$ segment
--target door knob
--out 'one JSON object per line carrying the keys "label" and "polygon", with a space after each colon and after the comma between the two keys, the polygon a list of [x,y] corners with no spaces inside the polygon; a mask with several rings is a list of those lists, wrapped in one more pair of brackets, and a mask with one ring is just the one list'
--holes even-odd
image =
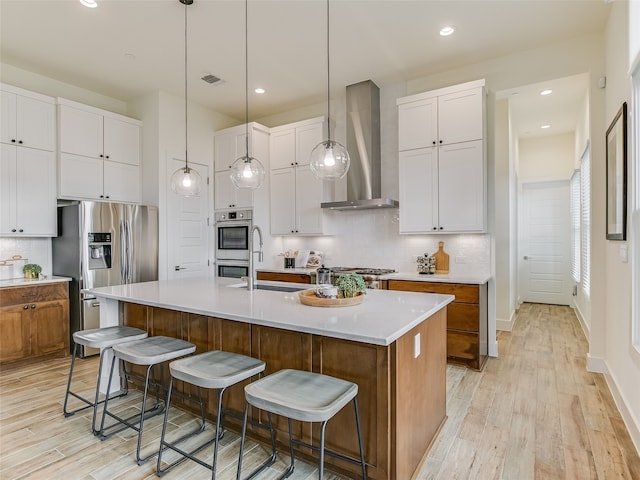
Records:
{"label": "door knob", "polygon": [[176,272],[177,271],[178,271],[186,269],[186,267],[181,267],[176,265],[174,268]]}
{"label": "door knob", "polygon": [[525,259],[523,260],[529,260],[530,258],[530,257],[525,255],[523,258]]}

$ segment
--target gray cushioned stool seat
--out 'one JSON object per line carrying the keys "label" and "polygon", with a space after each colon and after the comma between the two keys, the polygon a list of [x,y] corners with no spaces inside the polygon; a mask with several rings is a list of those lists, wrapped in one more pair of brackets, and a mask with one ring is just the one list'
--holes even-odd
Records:
{"label": "gray cushioned stool seat", "polygon": [[[144,339],[148,336],[147,332],[138,328],[123,326],[114,326],[101,328],[78,331],[73,333],[74,346],[64,402],[63,407],[63,412],[66,417],[73,415],[78,412],[93,407],[92,430],[94,434],[98,433],[96,427],[97,409],[98,405],[104,403],[104,400],[99,400],[100,394],[100,380],[102,376],[103,361],[106,357],[106,352],[110,350],[115,345],[127,342]],[[78,351],[78,345],[82,345],[88,347],[101,349],[96,387],[94,399],[90,400],[71,390],[72,378],[76,359]],[[68,404],[69,396],[73,396],[84,403],[84,406],[71,410],[68,409]],[[128,394],[126,388],[125,391],[114,396],[120,396]]]}
{"label": "gray cushioned stool seat", "polygon": [[172,377],[208,389],[219,389],[233,385],[265,370],[265,362],[248,356],[222,351],[210,351],[171,362],[170,369]]}
{"label": "gray cushioned stool seat", "polygon": [[283,416],[297,420],[309,422],[322,422],[330,419],[358,394],[358,385],[341,379],[311,372],[287,369],[276,372],[245,387],[246,400],[252,405],[264,410]]}
{"label": "gray cushioned stool seat", "polygon": [[123,326],[114,326],[80,331],[72,333],[74,342],[92,348],[108,348],[120,343],[144,339],[148,336],[147,332],[138,328]]}
{"label": "gray cushioned stool seat", "polygon": [[162,336],[153,336],[142,340],[124,343],[112,346],[115,356],[125,361],[139,365],[154,365],[160,363],[193,353],[196,347],[192,343],[179,339]]}

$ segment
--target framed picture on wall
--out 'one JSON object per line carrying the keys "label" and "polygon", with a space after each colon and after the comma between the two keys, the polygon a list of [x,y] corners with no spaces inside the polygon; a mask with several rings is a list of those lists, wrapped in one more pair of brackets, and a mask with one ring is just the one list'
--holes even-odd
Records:
{"label": "framed picture on wall", "polygon": [[607,200],[606,211],[606,220],[607,224],[606,233],[607,240],[626,240],[627,198],[627,105],[625,101],[606,132],[606,196]]}

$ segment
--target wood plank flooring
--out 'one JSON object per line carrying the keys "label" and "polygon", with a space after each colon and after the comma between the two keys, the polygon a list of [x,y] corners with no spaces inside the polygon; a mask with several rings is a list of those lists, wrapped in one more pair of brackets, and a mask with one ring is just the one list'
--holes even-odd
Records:
{"label": "wood plank flooring", "polygon": [[[490,358],[483,372],[474,372],[461,367],[449,366],[447,373],[447,403],[448,419],[427,457],[417,479],[494,479],[515,480],[538,479],[640,479],[640,460],[602,376],[587,372],[585,367],[587,344],[573,312],[569,307],[526,304],[520,308],[513,332],[499,332],[500,358]],[[64,419],[62,405],[70,359],[55,359],[18,367],[4,367],[0,374],[0,479],[59,479],[70,480],[155,479],[155,460],[138,467],[135,461],[136,435],[129,429],[103,442],[90,434],[90,416],[88,412]],[[234,479],[239,439],[233,432],[227,432],[220,443],[218,479]],[[203,479],[211,477],[210,472],[193,462],[186,462],[166,475],[167,479]],[[96,358],[77,362],[77,379],[85,383],[87,392],[91,391],[97,369]],[[145,426],[144,453],[156,449],[163,417],[157,416]],[[170,417],[172,435],[195,425],[193,417],[172,408]],[[247,471],[268,455],[264,448],[251,442],[244,463]],[[317,479],[316,467],[298,461],[292,479]],[[275,479],[285,468],[285,463],[281,459],[259,479]],[[138,409],[139,397],[134,391],[122,408]],[[213,449],[209,448],[200,453],[203,459],[211,459]],[[342,478],[326,472],[325,479]]]}

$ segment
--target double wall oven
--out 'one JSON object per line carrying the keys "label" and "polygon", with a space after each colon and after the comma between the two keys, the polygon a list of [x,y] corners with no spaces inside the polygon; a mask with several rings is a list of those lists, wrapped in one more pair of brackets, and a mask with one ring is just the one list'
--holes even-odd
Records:
{"label": "double wall oven", "polygon": [[248,275],[249,263],[249,237],[252,225],[252,209],[242,210],[218,212],[215,215],[216,245],[216,274],[220,277],[225,277],[238,278]]}

